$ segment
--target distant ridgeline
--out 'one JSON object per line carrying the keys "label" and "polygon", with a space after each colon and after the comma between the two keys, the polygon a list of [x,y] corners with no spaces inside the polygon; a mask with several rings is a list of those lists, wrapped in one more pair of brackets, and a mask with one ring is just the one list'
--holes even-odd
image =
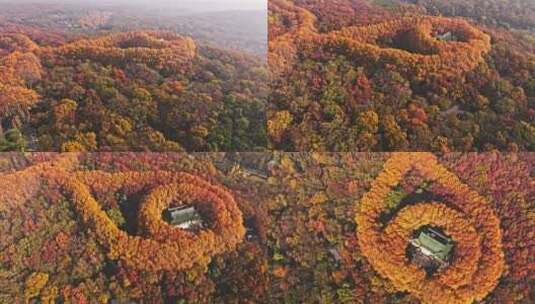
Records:
{"label": "distant ridgeline", "polygon": [[264,109],[267,85],[265,68],[255,57],[202,45],[198,46],[192,39],[171,32],[140,31],[112,34],[100,37],[76,40],[56,46],[40,46],[23,33],[0,33],[0,117],[4,129],[24,127],[37,144],[32,149],[51,151],[107,151],[124,150],[179,151],[259,150],[266,146]]}
{"label": "distant ridgeline", "polygon": [[531,121],[535,108],[535,64],[531,48],[512,32],[479,26],[465,19],[429,16],[417,5],[398,5],[395,11],[361,0],[342,0],[330,2],[272,0],[270,4],[269,62],[271,82],[268,132],[273,148],[294,151],[377,151],[408,150],[431,151],[535,150],[535,127]]}

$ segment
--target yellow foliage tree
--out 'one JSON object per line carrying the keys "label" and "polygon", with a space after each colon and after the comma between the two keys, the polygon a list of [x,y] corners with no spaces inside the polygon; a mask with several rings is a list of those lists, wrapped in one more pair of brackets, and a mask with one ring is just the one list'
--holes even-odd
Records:
{"label": "yellow foliage tree", "polygon": [[274,114],[272,118],[268,120],[268,124],[267,126],[268,132],[271,138],[276,141],[280,141],[283,134],[286,129],[292,122],[292,114],[288,111],[279,111]]}
{"label": "yellow foliage tree", "polygon": [[26,303],[30,303],[28,302],[33,298],[38,296],[48,281],[49,277],[48,273],[33,272],[26,280],[25,288],[24,292],[24,296]]}

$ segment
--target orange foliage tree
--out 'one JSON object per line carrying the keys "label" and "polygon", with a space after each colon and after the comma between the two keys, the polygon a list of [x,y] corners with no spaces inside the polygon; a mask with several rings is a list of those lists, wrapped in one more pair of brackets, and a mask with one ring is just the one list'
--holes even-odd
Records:
{"label": "orange foliage tree", "polygon": [[73,153],[58,154],[54,153],[43,153],[39,155],[45,156],[45,160],[34,165],[19,172],[1,175],[0,176],[2,183],[0,183],[0,211],[4,211],[16,208],[37,194],[44,180],[49,180],[54,181],[64,176],[65,172],[69,172],[78,162],[78,156]]}
{"label": "orange foliage tree", "polygon": [[[38,51],[38,46],[27,37],[21,34],[0,33],[0,120],[11,117],[19,117],[26,118],[29,108],[37,102],[39,97],[37,93],[32,89],[27,87],[40,79],[41,79],[42,68],[39,60],[33,52]],[[0,133],[2,133],[1,126],[0,127]]]}
{"label": "orange foliage tree", "polygon": [[[449,117],[471,111],[471,89],[463,90],[463,79],[477,73],[488,64],[488,58],[492,55],[491,32],[463,19],[421,15],[420,11],[398,11],[394,13],[363,0],[314,1],[310,0],[275,0],[269,2],[269,52],[268,56],[272,88],[268,112],[269,139],[275,148],[290,151],[298,150],[333,151],[404,150],[448,152],[454,146],[462,146],[472,150],[475,140],[464,133],[476,133],[454,124],[460,119],[445,120]],[[372,132],[361,127],[356,120],[360,112],[374,110],[381,120],[380,127]],[[512,100],[522,104],[526,97],[518,93],[518,98],[505,101],[503,111],[513,113]],[[479,118],[469,119],[474,121],[483,126]],[[389,117],[394,112],[401,114]],[[290,116],[291,121],[282,119]]]}
{"label": "orange foliage tree", "polygon": [[270,24],[269,31],[269,48],[268,59],[271,72],[276,74],[276,71],[282,70],[286,67],[289,67],[297,51],[295,40],[301,37],[307,37],[316,33],[315,27],[316,17],[307,10],[296,6],[292,2],[285,0],[269,1]]}

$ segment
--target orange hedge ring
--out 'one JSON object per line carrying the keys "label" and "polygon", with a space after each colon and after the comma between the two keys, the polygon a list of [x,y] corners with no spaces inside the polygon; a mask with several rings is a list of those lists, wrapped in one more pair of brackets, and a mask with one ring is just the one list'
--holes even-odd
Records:
{"label": "orange hedge ring", "polygon": [[[276,74],[284,71],[296,56],[297,50],[310,53],[316,56],[318,48],[322,49],[327,52],[335,51],[337,53],[344,52],[362,65],[373,64],[395,65],[403,72],[413,75],[422,76],[428,73],[437,73],[456,74],[472,70],[484,60],[483,56],[491,50],[491,37],[464,20],[458,19],[426,16],[406,17],[381,23],[364,26],[352,26],[324,34],[318,33],[315,25],[317,17],[309,11],[285,0],[275,0],[270,2],[270,11],[287,19],[296,21],[289,29],[277,35],[273,35],[269,40],[269,53],[270,67]],[[392,39],[397,37],[401,34],[403,39],[408,41],[414,52],[392,46],[385,45],[381,46],[379,42],[381,38]],[[441,41],[434,38],[432,34],[445,33],[449,31],[458,37],[460,41]]]}
{"label": "orange hedge ring", "polygon": [[[210,242],[214,242],[219,236],[212,231],[217,231],[219,235],[224,235],[223,239],[227,239],[234,235],[233,231],[239,229],[239,222],[229,221],[230,217],[226,214],[226,206],[237,206],[233,198],[226,192],[206,183],[202,187],[199,185],[178,183],[180,184],[171,184],[159,187],[149,194],[141,204],[139,215],[139,223],[151,237],[160,241],[169,240],[175,240],[179,241],[185,237],[191,238],[193,237],[210,239]],[[175,228],[164,221],[161,216],[163,210],[177,200],[181,200],[181,202],[196,205],[210,220],[211,225],[209,230],[202,230],[197,234],[180,229]],[[235,207],[234,213],[240,217],[239,210]]]}
{"label": "orange hedge ring", "polygon": [[[490,37],[464,20],[439,17],[410,17],[367,26],[345,28],[339,31],[330,33],[324,37],[322,43],[329,48],[337,49],[341,48],[347,50],[348,55],[374,64],[392,64],[400,67],[402,71],[419,75],[427,73],[440,72],[450,73],[467,72],[473,69],[483,61],[483,56],[491,50]],[[403,35],[403,39],[408,40],[414,52],[387,46],[380,46],[377,41],[382,38],[395,39],[397,35]],[[433,38],[432,34],[437,31],[444,32],[451,32],[458,36],[460,41],[443,41]]]}
{"label": "orange hedge ring", "polygon": [[[425,153],[396,153],[386,163],[383,170],[373,183],[370,191],[363,196],[355,218],[360,249],[364,255],[380,275],[391,280],[396,289],[410,292],[426,303],[470,303],[481,300],[495,287],[504,268],[504,258],[501,240],[501,233],[499,220],[485,199],[461,182],[455,175],[439,164],[434,155]],[[431,224],[441,227],[457,242],[454,263],[431,278],[426,278],[425,273],[409,263],[405,255],[405,249],[412,232],[422,226]],[[412,169],[417,170],[428,180],[439,184],[450,192],[454,199],[445,203],[425,203],[403,208],[391,222],[384,229],[379,220],[380,214],[388,208],[385,204],[387,195],[406,173]]]}
{"label": "orange hedge ring", "polygon": [[[151,271],[158,271],[162,270],[173,271],[187,269],[195,265],[206,265],[210,260],[212,255],[218,254],[233,249],[242,239],[245,233],[241,213],[231,195],[221,187],[215,186],[195,176],[185,173],[161,172],[133,172],[112,174],[97,171],[89,173],[78,173],[75,178],[66,180],[63,187],[72,197],[76,208],[83,220],[93,228],[98,238],[99,242],[109,250],[108,256],[113,259],[120,259],[133,268]],[[152,226],[154,222],[158,223],[153,207],[161,207],[160,203],[153,200],[162,199],[166,200],[179,195],[190,196],[189,199],[196,198],[190,194],[199,189],[203,189],[202,195],[195,197],[209,199],[215,221],[211,228],[195,234],[184,231],[178,232],[172,232],[161,229],[161,225]],[[99,192],[103,191],[110,192],[122,189],[127,193],[133,193],[137,191],[153,187],[162,183],[171,184],[156,189],[150,194],[145,202],[143,217],[147,228],[154,237],[132,236],[121,230],[113,223],[92,195],[91,191]],[[166,236],[154,236],[161,231]],[[166,240],[167,235],[172,238]]]}
{"label": "orange hedge ring", "polygon": [[157,69],[168,69],[172,71],[181,71],[196,56],[196,45],[192,39],[168,32],[150,31],[138,32],[120,33],[107,36],[101,38],[77,41],[52,50],[62,55],[75,59],[87,59],[100,62],[111,65],[116,64],[122,64],[126,62],[142,63]]}
{"label": "orange hedge ring", "polygon": [[[470,220],[465,219],[461,213],[439,203],[421,203],[402,209],[385,229],[383,234],[379,235],[389,251],[392,265],[405,265],[398,269],[400,277],[409,278],[418,278],[418,284],[425,285],[426,294],[429,290],[439,290],[446,286],[450,288],[457,288],[464,285],[470,284],[470,280],[477,269],[477,262],[481,256],[480,244],[481,240]],[[429,281],[425,280],[425,272],[412,263],[406,258],[405,251],[413,232],[426,225],[432,225],[443,229],[456,243],[453,264]]]}
{"label": "orange hedge ring", "polygon": [[[107,173],[102,171],[84,172],[69,172],[78,163],[78,154],[73,153],[53,154],[51,160],[31,166],[19,172],[1,175],[0,194],[0,209],[5,211],[18,206],[37,194],[42,185],[54,186],[66,194],[72,199],[75,208],[85,223],[93,228],[100,244],[109,250],[108,256],[113,259],[121,259],[125,264],[137,269],[151,271],[174,271],[187,269],[197,265],[205,265],[209,263],[212,256],[235,248],[245,234],[242,215],[232,195],[222,187],[214,185],[196,176],[187,173],[162,171],[146,172]],[[91,193],[113,193],[120,190],[127,194],[133,194],[142,191],[152,191],[143,202],[141,226],[150,234],[146,237],[129,235],[114,224]],[[155,208],[163,208],[175,197],[198,205],[206,209],[210,225],[198,233],[194,233],[179,229],[172,229],[159,219],[161,213],[155,212]]]}

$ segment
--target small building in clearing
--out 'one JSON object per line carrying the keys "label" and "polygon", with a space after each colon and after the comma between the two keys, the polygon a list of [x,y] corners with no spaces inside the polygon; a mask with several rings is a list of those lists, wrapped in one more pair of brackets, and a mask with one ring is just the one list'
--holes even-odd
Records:
{"label": "small building in clearing", "polygon": [[412,247],[411,253],[413,262],[428,271],[432,272],[443,268],[449,265],[452,256],[454,245],[453,240],[438,230],[433,228],[427,227],[418,233],[416,237],[410,240]]}
{"label": "small building in clearing", "polygon": [[203,220],[201,216],[194,206],[188,205],[183,205],[185,206],[172,207],[165,210],[163,214],[163,219],[170,224],[178,228],[185,229],[189,230],[203,227]]}

